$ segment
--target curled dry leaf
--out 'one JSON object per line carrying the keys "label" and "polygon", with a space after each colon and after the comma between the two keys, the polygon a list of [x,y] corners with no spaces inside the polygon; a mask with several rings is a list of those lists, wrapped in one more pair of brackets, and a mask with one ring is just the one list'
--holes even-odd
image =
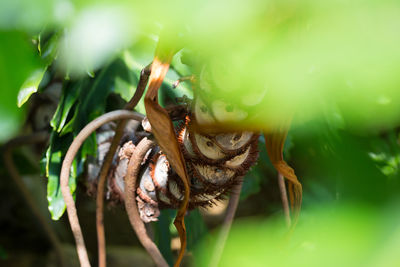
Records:
{"label": "curled dry leaf", "polygon": [[174,224],[178,231],[181,243],[181,249],[177,260],[174,266],[179,266],[184,254],[186,243],[186,230],[184,222],[184,218],[188,205],[190,191],[189,180],[184,159],[178,143],[173,125],[167,111],[158,104],[158,91],[169,68],[169,62],[171,61],[173,54],[168,55],[161,60],[156,56],[152,64],[151,74],[149,80],[149,86],[144,100],[147,118],[151,125],[152,132],[162,150],[166,155],[170,164],[182,180],[185,189],[184,196],[181,207],[179,209]]}
{"label": "curled dry leaf", "polygon": [[298,218],[301,206],[302,198],[302,186],[294,172],[294,170],[284,161],[283,156],[283,150],[284,144],[289,128],[289,122],[281,123],[281,126],[264,133],[267,151],[271,162],[277,171],[283,175],[288,181],[288,185],[289,197],[292,209],[294,213],[294,221],[293,225],[294,227]]}

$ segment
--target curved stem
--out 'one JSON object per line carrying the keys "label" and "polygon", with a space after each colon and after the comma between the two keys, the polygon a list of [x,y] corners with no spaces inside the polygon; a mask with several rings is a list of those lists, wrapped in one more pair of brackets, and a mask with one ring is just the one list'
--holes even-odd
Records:
{"label": "curved stem", "polygon": [[108,173],[112,163],[114,156],[124,132],[124,129],[126,125],[126,120],[121,120],[117,125],[113,139],[109,149],[104,159],[102,167],[99,176],[97,188],[96,203],[96,224],[98,244],[98,257],[99,267],[106,267],[106,246],[104,224],[104,216],[103,212],[104,208],[104,191]]}
{"label": "curved stem", "polygon": [[67,152],[63,162],[60,177],[60,185],[63,197],[66,204],[68,216],[71,227],[75,240],[79,259],[82,267],[86,267],[90,266],[89,260],[77,214],[76,206],[68,184],[71,166],[75,156],[83,143],[94,131],[103,125],[114,120],[132,119],[141,121],[145,117],[142,115],[137,113],[124,110],[117,110],[105,114],[97,118],[85,126],[75,138]]}
{"label": "curved stem", "polygon": [[61,244],[55,232],[46,219],[42,214],[40,210],[24,182],[23,181],[16,167],[12,158],[12,152],[16,147],[26,145],[44,142],[48,139],[49,135],[47,131],[43,131],[24,136],[20,136],[13,139],[7,142],[4,146],[4,150],[3,154],[4,162],[5,167],[11,177],[14,181],[29,208],[42,227],[48,239],[53,246],[61,266],[65,266],[65,259],[64,255],[62,251]]}
{"label": "curved stem", "polygon": [[280,192],[282,203],[285,219],[287,226],[290,227],[291,225],[291,218],[290,216],[289,203],[286,188],[284,179],[283,175],[279,172],[278,173],[278,181]]}
{"label": "curved stem", "polygon": [[[107,179],[108,174],[115,154],[120,142],[121,138],[122,138],[127,121],[122,119],[117,125],[110,147],[104,159],[103,164],[100,171],[97,188],[96,201],[96,224],[98,244],[98,257],[99,267],[106,267],[106,245],[104,225],[104,190]],[[151,65],[149,65],[142,70],[136,91],[132,99],[128,102],[124,108],[126,110],[130,110],[134,108],[137,104],[141,98],[143,94],[147,84],[150,73]]]}
{"label": "curved stem", "polygon": [[142,161],[147,152],[154,144],[154,143],[146,138],[143,138],[136,147],[129,161],[127,172],[125,178],[125,205],[129,220],[133,228],[136,233],[138,238],[144,247],[153,259],[157,266],[168,267],[168,263],[166,261],[163,257],[158,248],[150,238],[147,234],[145,226],[143,222],[140,217],[137,206],[136,199],[136,186],[137,178]]}
{"label": "curved stem", "polygon": [[210,262],[210,267],[215,267],[219,266],[219,264],[226,241],[228,237],[233,220],[238,206],[240,194],[242,187],[242,181],[234,187],[231,194],[229,201],[225,218],[215,246],[212,258]]}

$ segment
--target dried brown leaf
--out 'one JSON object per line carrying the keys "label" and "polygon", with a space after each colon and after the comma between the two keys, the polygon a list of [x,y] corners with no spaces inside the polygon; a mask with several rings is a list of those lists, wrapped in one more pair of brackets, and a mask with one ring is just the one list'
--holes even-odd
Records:
{"label": "dried brown leaf", "polygon": [[182,180],[185,188],[185,192],[184,199],[175,219],[174,224],[178,231],[181,243],[181,249],[175,266],[179,266],[183,257],[186,246],[186,230],[184,222],[184,217],[188,207],[189,193],[190,195],[189,179],[187,174],[185,162],[177,140],[173,125],[167,111],[158,104],[158,91],[169,68],[169,63],[173,55],[169,57],[164,57],[162,61],[156,57],[153,62],[148,90],[145,97],[145,105],[147,118],[151,125],[152,132],[156,138],[157,142],[161,149],[166,155],[168,160],[172,167]]}
{"label": "dried brown leaf", "polygon": [[283,150],[284,144],[287,134],[289,127],[289,123],[282,123],[281,126],[264,133],[267,151],[271,162],[277,171],[283,175],[287,179],[288,183],[289,199],[290,199],[291,207],[294,212],[294,226],[298,218],[301,206],[302,198],[302,185],[298,180],[293,169],[284,161],[283,156]]}

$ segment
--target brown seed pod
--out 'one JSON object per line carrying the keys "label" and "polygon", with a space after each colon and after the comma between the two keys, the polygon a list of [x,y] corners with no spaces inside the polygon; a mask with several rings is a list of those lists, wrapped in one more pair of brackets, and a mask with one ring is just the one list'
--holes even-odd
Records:
{"label": "brown seed pod", "polygon": [[160,209],[159,211],[158,205],[154,205],[150,203],[144,202],[141,197],[138,196],[136,199],[137,200],[139,215],[143,222],[148,223],[153,221],[157,221],[160,214]]}
{"label": "brown seed pod", "polygon": [[193,163],[192,165],[194,170],[197,175],[197,177],[201,177],[201,180],[214,185],[220,186],[227,182],[229,180],[234,178],[235,176],[235,171],[225,167],[217,165],[217,166],[213,165],[201,164],[197,163]]}
{"label": "brown seed pod", "polygon": [[[211,134],[197,131],[196,119],[209,120],[213,119],[212,111],[202,110],[201,101],[196,101],[194,110],[200,110],[202,116],[196,116],[196,113],[188,113],[183,124],[177,128],[177,138],[184,157],[191,183],[189,203],[189,208],[204,207],[213,205],[219,200],[224,198],[236,184],[240,182],[245,174],[256,161],[258,156],[258,140],[259,134],[250,132],[218,133]],[[158,147],[149,150],[143,162],[139,173],[136,191],[140,216],[144,222],[156,221],[161,209],[166,208],[178,209],[184,197],[184,186],[181,180],[172,169],[166,157]],[[126,174],[128,163],[135,150],[135,145],[146,135],[141,132],[135,132],[135,136],[127,135],[119,150],[118,157],[114,160],[110,175],[107,194],[108,198],[115,203],[124,202],[124,178]],[[97,147],[104,150],[109,143],[103,142]],[[96,187],[95,180],[91,179],[92,188]]]}
{"label": "brown seed pod", "polygon": [[189,136],[190,134],[188,128],[184,123],[180,128],[177,139],[178,139],[178,143],[180,144],[182,152],[186,160],[195,159],[196,157],[196,153],[195,153],[193,148],[192,143]]}
{"label": "brown seed pod", "polygon": [[211,109],[209,109],[203,100],[199,97],[197,97],[197,98],[194,102],[194,112],[195,116],[194,117],[196,121],[200,124],[212,124],[216,122],[215,118],[212,113]]}
{"label": "brown seed pod", "polygon": [[231,152],[237,151],[240,149],[242,149],[247,146],[252,139],[252,138],[255,134],[251,132],[241,132],[239,133],[232,133],[218,134],[214,136],[215,143],[222,149],[225,151],[233,151]]}
{"label": "brown seed pod", "polygon": [[163,192],[164,194],[167,189],[167,185],[168,177],[170,170],[170,166],[164,154],[157,153],[151,160],[149,166],[150,171],[150,175],[155,186],[157,190]]}
{"label": "brown seed pod", "polygon": [[[137,194],[144,200],[149,203],[152,201],[157,202],[157,199],[155,190],[156,188],[150,175],[150,171],[148,167],[144,170],[144,171],[140,177],[139,187],[137,189]],[[145,199],[144,195],[145,196],[147,197]]]}
{"label": "brown seed pod", "polygon": [[189,157],[189,159],[194,162],[210,164],[211,165],[218,165],[222,164],[227,160],[231,159],[237,155],[237,151],[224,151],[214,140],[212,135],[196,132],[192,126],[196,122],[191,119],[185,123],[186,128],[185,132],[190,142],[190,146],[185,138],[183,139],[184,143],[184,154],[189,153],[187,147],[190,147],[193,151],[196,157]]}
{"label": "brown seed pod", "polygon": [[232,159],[228,161],[226,161],[224,166],[235,170],[237,176],[244,176],[249,170],[256,162],[259,156],[258,143],[259,134],[255,134],[252,138],[252,140],[246,150],[245,150]]}

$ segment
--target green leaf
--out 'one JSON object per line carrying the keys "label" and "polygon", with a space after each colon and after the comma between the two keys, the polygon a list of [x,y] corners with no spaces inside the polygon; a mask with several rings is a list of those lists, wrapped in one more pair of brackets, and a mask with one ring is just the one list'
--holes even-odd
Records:
{"label": "green leaf", "polygon": [[[51,122],[53,130],[52,136],[46,158],[47,162],[48,194],[49,209],[53,219],[58,220],[65,210],[65,205],[59,187],[59,177],[62,161],[71,143],[85,125],[105,112],[106,108],[106,100],[110,93],[115,92],[117,84],[120,91],[129,90],[128,86],[136,88],[137,81],[121,59],[117,59],[105,67],[93,78],[85,77],[77,81],[69,81],[64,84],[63,93],[56,112]],[[88,155],[95,155],[97,151],[96,135],[92,134],[84,143],[78,153],[73,163],[71,171],[70,183],[71,193],[75,192],[77,177],[84,172],[84,164]]]}
{"label": "green leaf", "polygon": [[[133,52],[128,50],[125,50],[122,55],[122,59],[128,68],[134,73],[138,73],[138,78],[140,77],[140,73],[143,68],[144,68],[146,63],[134,56]],[[145,98],[141,98],[134,110],[142,114],[145,114],[144,99]],[[129,100],[129,98],[126,93],[122,92],[118,89],[117,90],[121,97],[127,101]],[[142,56],[146,54],[150,53],[150,51],[145,51],[148,53],[142,53]],[[149,62],[150,64],[151,58],[151,57],[150,56]]]}
{"label": "green leaf", "polygon": [[372,151],[368,153],[369,157],[373,160],[384,175],[393,179],[399,171],[400,167],[400,148],[398,144],[397,136],[396,135],[396,131],[392,130],[385,134],[385,138],[378,136],[370,140]]}
{"label": "green leaf", "polygon": [[87,80],[84,80],[80,80],[74,83],[70,82],[71,83],[65,83],[59,104],[55,113],[50,123],[54,130],[60,133],[65,124],[70,111],[73,106],[77,101],[82,89],[86,84]]}
{"label": "green leaf", "polygon": [[33,72],[23,84],[19,91],[17,99],[17,103],[18,107],[21,107],[29,98],[32,94],[36,93],[47,69],[47,67],[46,67],[42,69],[38,69]]}
{"label": "green leaf", "polygon": [[138,69],[125,74],[128,76],[124,77],[116,77],[115,82],[115,87],[114,92],[120,95],[124,100],[128,102],[132,97],[136,89],[136,86],[139,80],[140,76],[141,69]]}
{"label": "green leaf", "polygon": [[40,42],[39,43],[40,53],[43,60],[48,67],[58,55],[59,47],[59,33],[54,33],[50,38],[44,45]]}
{"label": "green leaf", "polygon": [[40,56],[41,54],[41,46],[42,48],[41,39],[41,34],[37,34],[37,35],[33,37],[34,43],[37,43],[37,48]]}
{"label": "green leaf", "polygon": [[193,74],[191,70],[187,64],[182,63],[182,57],[184,57],[185,53],[185,51],[184,50],[180,50],[179,52],[175,54],[173,58],[171,63],[171,67],[175,72],[179,74],[179,76],[188,76]]}
{"label": "green leaf", "polygon": [[30,46],[24,34],[16,32],[3,32],[0,30],[0,59],[0,79],[1,83],[0,98],[0,142],[4,142],[6,139],[15,134],[22,122],[22,110],[17,107],[16,102],[19,89],[29,75],[41,67],[39,57],[34,48]]}
{"label": "green leaf", "polygon": [[[69,146],[73,139],[72,135],[68,135],[67,137],[61,137],[53,132],[50,138],[50,145],[46,153],[46,177],[48,178],[47,189],[48,208],[51,214],[52,220],[57,220],[61,217],[65,210],[66,206],[61,192],[60,185],[60,175],[62,164],[65,154],[69,147]],[[73,171],[71,171],[71,176],[69,180],[69,184],[72,195],[75,191],[76,187],[76,178],[77,174],[76,169],[76,161],[75,159],[72,167]]]}
{"label": "green leaf", "polygon": [[40,54],[45,66],[37,69],[33,71],[20,88],[17,99],[18,100],[17,104],[19,108],[20,107],[27,102],[31,95],[37,92],[40,84],[48,68],[52,63],[56,56],[58,52],[58,44],[59,34],[53,34],[48,41],[43,44],[41,34],[39,34],[37,38],[39,55]]}
{"label": "green leaf", "polygon": [[124,81],[125,84],[132,83],[136,89],[135,80],[131,79],[130,73],[125,64],[122,60],[118,59],[103,68],[96,76],[94,79],[84,78],[82,82],[82,87],[78,92],[78,103],[74,111],[73,118],[60,130],[61,134],[72,132],[76,134],[90,121],[104,113],[105,110],[106,100],[109,94],[115,91],[117,80]]}
{"label": "green leaf", "polygon": [[[305,266],[309,267],[324,266],[399,266],[398,248],[400,232],[398,226],[400,221],[398,214],[392,211],[386,213],[379,209],[366,208],[362,205],[347,204],[334,206],[318,206],[307,210],[306,216],[302,216],[302,223],[298,224],[288,239],[287,229],[281,218],[248,218],[244,220],[235,220],[227,241],[218,266]],[[196,258],[196,266],[209,266],[210,247],[216,244],[216,238],[213,243],[206,239],[198,248],[200,257]]]}
{"label": "green leaf", "polygon": [[161,210],[161,212],[157,222],[156,221],[154,225],[155,237],[155,242],[160,251],[170,266],[174,265],[173,264],[173,257],[171,249],[171,235],[170,226],[173,220],[176,215],[176,210]]}
{"label": "green leaf", "polygon": [[27,32],[34,32],[38,31],[44,27],[44,25],[54,23],[55,21],[54,11],[56,10],[56,2],[49,0],[38,0],[34,1],[24,0],[19,0],[17,1],[0,1],[0,28],[5,29],[23,29]]}
{"label": "green leaf", "polygon": [[192,211],[186,216],[185,215],[185,220],[187,232],[187,246],[188,250],[192,250],[198,243],[208,232],[207,227],[205,223],[203,218],[198,209],[196,209]]}

